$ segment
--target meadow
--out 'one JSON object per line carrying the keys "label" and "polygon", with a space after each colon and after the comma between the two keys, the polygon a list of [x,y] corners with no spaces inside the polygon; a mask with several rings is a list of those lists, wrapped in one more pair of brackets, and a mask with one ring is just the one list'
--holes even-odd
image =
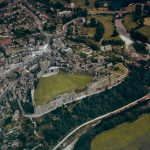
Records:
{"label": "meadow", "polygon": [[149,150],[150,144],[150,114],[147,114],[141,117],[137,120],[131,123],[125,123],[118,126],[113,129],[106,131],[101,134],[100,134],[97,136],[95,138],[92,142],[92,144],[91,149],[94,150],[141,150],[139,149],[145,150]]}
{"label": "meadow", "polygon": [[[105,32],[103,36],[104,40],[119,39],[120,39],[119,36],[112,37],[112,36],[114,29],[114,23],[112,22],[113,18],[113,16],[111,15],[104,15],[106,16],[102,15],[93,15],[89,17],[89,19],[94,18],[102,23],[105,29]],[[88,35],[91,37],[92,36],[94,36],[96,30],[89,29]]]}

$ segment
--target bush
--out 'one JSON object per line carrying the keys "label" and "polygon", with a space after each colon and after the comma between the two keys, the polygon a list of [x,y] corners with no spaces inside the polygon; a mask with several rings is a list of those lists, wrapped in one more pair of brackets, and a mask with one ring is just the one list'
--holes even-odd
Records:
{"label": "bush", "polygon": [[135,41],[133,45],[135,49],[138,53],[144,54],[148,54],[148,50],[146,48],[146,44],[144,43],[136,42]]}
{"label": "bush", "polygon": [[148,37],[147,37],[141,33],[134,30],[131,30],[130,35],[131,33],[131,38],[136,41],[147,42],[148,43],[149,42]]}
{"label": "bush", "polygon": [[103,40],[102,43],[102,45],[110,45],[108,44],[115,45],[124,45],[124,41],[120,40]]}

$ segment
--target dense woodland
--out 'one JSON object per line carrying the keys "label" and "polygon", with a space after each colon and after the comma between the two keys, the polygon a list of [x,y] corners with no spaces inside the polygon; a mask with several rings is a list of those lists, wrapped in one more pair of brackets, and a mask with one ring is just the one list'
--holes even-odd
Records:
{"label": "dense woodland", "polygon": [[150,62],[141,62],[141,67],[137,67],[133,65],[129,65],[130,73],[123,83],[109,90],[107,90],[102,93],[94,95],[90,97],[86,98],[81,101],[70,104],[62,107],[46,115],[39,120],[39,119],[35,120],[37,121],[37,130],[41,131],[41,129],[45,140],[49,146],[51,146],[55,144],[61,139],[68,133],[74,129],[74,128],[87,121],[99,116],[107,113],[123,106],[147,94],[148,93],[148,89],[146,88],[150,86],[150,72],[149,68]]}

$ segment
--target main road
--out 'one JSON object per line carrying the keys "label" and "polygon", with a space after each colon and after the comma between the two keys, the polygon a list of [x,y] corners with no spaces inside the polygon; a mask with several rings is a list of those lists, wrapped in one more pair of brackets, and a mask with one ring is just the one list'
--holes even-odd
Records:
{"label": "main road", "polygon": [[79,126],[71,132],[63,139],[53,148],[53,150],[57,150],[64,142],[76,132],[83,127],[88,125],[97,121],[99,121],[103,119],[107,118],[111,116],[119,113],[133,107],[134,106],[140,103],[141,102],[146,101],[150,99],[150,93],[145,96],[131,103],[129,103],[129,104],[122,107],[118,109],[108,113],[104,115],[100,116],[85,123]]}

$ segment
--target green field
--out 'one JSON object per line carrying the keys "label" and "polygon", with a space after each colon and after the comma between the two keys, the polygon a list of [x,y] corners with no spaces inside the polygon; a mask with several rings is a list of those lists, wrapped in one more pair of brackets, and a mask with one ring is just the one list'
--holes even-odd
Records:
{"label": "green field", "polygon": [[117,78],[121,76],[121,75],[125,75],[128,71],[128,69],[122,64],[118,64],[114,65],[112,70],[111,73],[112,77]]}
{"label": "green field", "polygon": [[150,148],[150,114],[147,114],[141,117],[137,120],[135,122],[123,124],[120,125],[115,128],[105,132],[97,136],[96,137],[92,142],[92,150],[149,150]]}
{"label": "green field", "polygon": [[62,72],[59,73],[55,75],[53,75],[49,77],[44,78],[40,78],[39,83],[36,89],[35,90],[35,95],[34,93],[35,99],[36,106],[37,105],[41,105],[39,104],[45,103],[54,98],[64,93],[71,92],[76,89],[81,89],[85,87],[86,85],[92,81],[92,77],[91,76],[76,74],[69,74]]}
{"label": "green field", "polygon": [[129,32],[130,30],[135,28],[139,25],[134,21],[133,15],[129,14],[130,15],[126,15],[124,18],[124,25]]}
{"label": "green field", "polygon": [[150,17],[146,17],[145,19],[144,17],[144,25],[149,26],[150,26]]}
{"label": "green field", "polygon": [[[99,21],[102,22],[103,26],[104,24],[105,32],[103,36],[104,40],[116,39],[120,39],[119,36],[113,37],[111,36],[114,30],[114,26],[112,22],[112,18],[113,19],[111,15],[104,16],[102,15],[92,15],[94,16],[90,16],[89,19],[94,18],[95,18]],[[90,36],[92,36],[92,34],[90,31]],[[96,32],[93,32],[93,37],[95,33]]]}
{"label": "green field", "polygon": [[[124,18],[124,25],[129,32],[130,30],[135,28],[139,26],[138,25],[135,21],[134,22],[133,15],[129,14],[131,15],[126,15]],[[150,26],[148,26],[150,22],[149,19],[150,21],[150,17],[146,18],[145,19],[145,24],[148,24],[136,30],[148,37],[150,41]]]}
{"label": "green field", "polygon": [[149,41],[150,39],[150,26],[144,26],[140,28],[136,31],[138,31],[148,37]]}
{"label": "green field", "polygon": [[[72,0],[70,1],[76,5],[74,6],[83,7],[85,6],[85,0]],[[89,5],[93,5],[95,1],[96,0],[89,0]]]}

